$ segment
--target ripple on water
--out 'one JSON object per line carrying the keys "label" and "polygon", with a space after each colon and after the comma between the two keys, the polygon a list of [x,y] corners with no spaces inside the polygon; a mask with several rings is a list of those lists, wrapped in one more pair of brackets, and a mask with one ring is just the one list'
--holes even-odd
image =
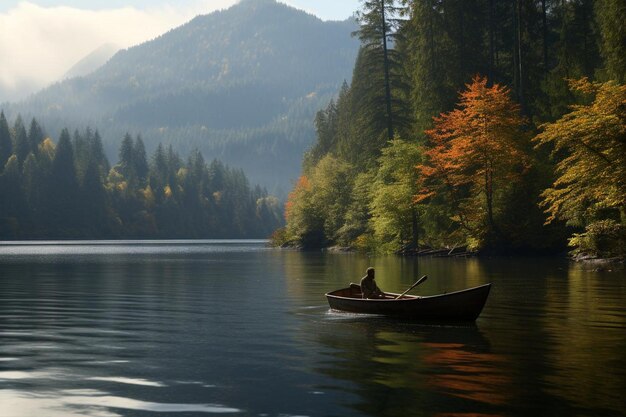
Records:
{"label": "ripple on water", "polygon": [[116,377],[88,377],[87,380],[97,381],[112,382],[124,384],[139,385],[143,386],[162,387],[166,387],[168,386],[160,382],[145,380],[147,379],[138,378]]}
{"label": "ripple on water", "polygon": [[237,413],[242,412],[242,410],[217,404],[194,404],[172,403],[159,403],[142,401],[128,398],[106,395],[98,395],[96,396],[70,396],[62,397],[61,400],[66,405],[115,408],[157,412],[191,412],[214,413]]}
{"label": "ripple on water", "polygon": [[3,417],[22,417],[26,415],[40,415],[48,417],[76,417],[80,416],[99,417],[116,417],[121,415],[113,410],[120,409],[165,413],[184,413],[189,412],[219,414],[230,414],[243,412],[242,410],[217,404],[156,403],[123,397],[109,395],[105,392],[91,389],[83,389],[81,390],[72,390],[31,393],[14,390],[0,390],[0,402],[3,408],[2,413]]}

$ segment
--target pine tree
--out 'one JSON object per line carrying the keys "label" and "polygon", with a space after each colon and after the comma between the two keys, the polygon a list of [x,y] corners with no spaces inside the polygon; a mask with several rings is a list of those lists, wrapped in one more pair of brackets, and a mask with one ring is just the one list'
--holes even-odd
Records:
{"label": "pine tree", "polygon": [[167,184],[168,176],[167,158],[163,147],[160,142],[152,158],[152,161],[150,169],[150,185],[158,201],[162,199],[164,188]]}
{"label": "pine tree", "polygon": [[601,36],[600,41],[601,49],[604,60],[604,64],[605,77],[622,83],[626,82],[626,32],[624,29],[624,23],[626,20],[626,3],[622,0],[596,0],[595,5],[596,18],[599,27]]}
{"label": "pine tree", "polygon": [[3,111],[0,111],[0,174],[11,154],[13,148],[11,135],[8,123]]}
{"label": "pine tree", "polygon": [[110,164],[106,155],[104,151],[101,137],[97,129],[92,137],[89,145],[90,149],[90,154],[99,167],[101,177],[105,178],[108,173],[110,169]]}
{"label": "pine tree", "polygon": [[364,54],[367,58],[371,59],[373,63],[377,61],[382,61],[382,71],[384,88],[387,135],[388,140],[392,140],[394,135],[392,104],[391,105],[390,52],[388,46],[388,38],[392,38],[394,29],[397,30],[397,26],[388,16],[398,13],[398,8],[394,6],[394,0],[365,0],[363,4],[363,9],[357,16],[361,26],[357,34],[362,43]]}
{"label": "pine tree", "polygon": [[144,185],[148,177],[149,169],[148,165],[146,152],[144,143],[140,135],[137,135],[133,146],[133,157],[132,155],[133,170],[136,174],[140,184]]}
{"label": "pine tree", "polygon": [[74,131],[72,143],[74,154],[74,160],[76,171],[76,175],[79,183],[82,184],[86,170],[91,158],[90,152],[89,141],[92,134],[90,129],[87,129],[83,135],[77,130]]}
{"label": "pine tree", "polygon": [[0,229],[5,237],[14,238],[19,238],[22,224],[23,225],[26,212],[24,198],[21,183],[21,175],[17,157],[13,154],[8,160],[4,167],[2,175],[0,175],[0,203]]}
{"label": "pine tree", "polygon": [[[411,76],[411,98],[416,126],[413,131],[419,135],[432,125],[432,116],[453,109],[458,91],[477,73],[493,73],[495,77],[500,75],[497,68],[489,68],[489,46],[484,44],[488,38],[488,5],[482,0],[450,0],[442,1],[426,0],[410,2],[410,18],[405,25],[404,36],[408,53],[407,70]],[[496,52],[494,43],[494,60]]]}
{"label": "pine tree", "polygon": [[127,181],[131,182],[135,181],[136,177],[136,173],[134,170],[134,150],[132,136],[128,133],[126,133],[122,141],[118,155],[119,161],[117,165],[117,168],[120,174],[122,174]]}
{"label": "pine tree", "polygon": [[14,151],[12,152],[17,156],[18,163],[20,170],[26,158],[31,151],[30,143],[29,142],[27,133],[22,119],[19,114],[14,123],[13,132],[14,132],[13,137],[14,144],[13,147]]}
{"label": "pine tree", "polygon": [[535,113],[541,121],[554,121],[569,111],[569,106],[576,100],[575,94],[570,91],[567,80],[584,77],[593,77],[600,62],[599,50],[596,43],[593,17],[593,2],[589,0],[582,0],[574,2],[566,2],[552,8],[552,18],[558,26],[554,34],[555,39],[551,48],[554,64],[546,75],[540,80],[542,93],[536,96],[534,101]]}
{"label": "pine tree", "polygon": [[107,214],[109,205],[106,192],[102,180],[99,163],[94,158],[90,158],[84,173],[84,177],[80,191],[81,193],[81,205],[80,216],[82,220],[81,229],[88,233],[87,237],[92,238],[101,237],[112,231],[107,230],[108,224]]}
{"label": "pine tree", "polygon": [[24,194],[29,208],[33,217],[37,217],[41,214],[38,211],[42,209],[40,199],[41,188],[43,184],[43,178],[37,159],[33,153],[30,153],[24,163],[22,177],[22,185]]}
{"label": "pine tree", "polygon": [[394,0],[365,0],[361,11],[356,15],[361,27],[355,34],[359,37],[362,45],[356,60],[350,92],[350,101],[348,105],[352,127],[347,135],[340,135],[338,143],[340,156],[361,169],[373,165],[381,150],[396,131],[406,129],[408,121],[407,104],[400,100],[400,96],[391,94],[404,85],[402,62],[403,58],[397,48],[391,48],[387,40],[395,41],[400,22],[396,17],[403,12],[403,8],[397,7]]}
{"label": "pine tree", "polygon": [[70,135],[67,129],[63,129],[57,144],[49,178],[49,185],[47,188],[47,201],[49,209],[48,223],[52,229],[57,228],[56,234],[59,236],[65,236],[70,235],[74,232],[76,227],[75,220],[78,216],[78,207],[76,203],[78,199],[79,189],[76,173],[73,147]]}
{"label": "pine tree", "polygon": [[36,153],[40,144],[42,143],[45,138],[45,134],[44,134],[43,130],[35,118],[33,118],[30,125],[28,133],[28,137],[29,145],[32,151]]}

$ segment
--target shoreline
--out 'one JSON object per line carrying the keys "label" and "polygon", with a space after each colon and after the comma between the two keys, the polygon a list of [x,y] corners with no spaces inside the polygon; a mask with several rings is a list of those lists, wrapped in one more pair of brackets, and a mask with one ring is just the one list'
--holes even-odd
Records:
{"label": "shoreline", "polygon": [[[570,255],[566,253],[553,253],[521,252],[517,253],[513,252],[505,252],[501,253],[493,252],[468,251],[466,247],[433,249],[429,247],[425,247],[419,250],[409,249],[403,249],[390,253],[402,257],[458,258],[512,257],[514,258],[533,257],[542,257],[566,259],[577,264],[592,266],[596,267],[595,271],[609,271],[618,267],[617,269],[623,269],[626,265],[626,258],[618,257],[603,258],[590,255]],[[283,250],[290,250],[306,252],[324,252],[336,254],[350,254],[365,253],[353,247],[336,245],[326,247],[312,248],[306,248],[300,245],[284,244],[274,246],[275,248]]]}

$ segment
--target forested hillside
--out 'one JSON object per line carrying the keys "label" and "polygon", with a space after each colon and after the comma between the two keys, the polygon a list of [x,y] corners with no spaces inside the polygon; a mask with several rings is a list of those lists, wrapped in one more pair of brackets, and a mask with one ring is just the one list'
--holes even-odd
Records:
{"label": "forested hillside", "polygon": [[600,256],[623,256],[626,245],[626,38],[623,27],[626,16],[626,4],[620,0],[579,0],[566,2],[551,0],[495,0],[389,1],[366,0],[359,14],[361,47],[351,80],[316,118],[317,141],[305,157],[302,175],[289,197],[286,207],[287,227],[276,232],[275,241],[312,248],[336,244],[383,251],[413,250],[419,245],[499,252],[564,250],[567,240],[577,252]]}
{"label": "forested hillside", "polygon": [[344,80],[349,79],[359,43],[349,35],[357,28],[355,21],[324,22],[314,16],[272,0],[245,0],[228,9],[202,16],[151,41],[119,52],[103,67],[91,74],[58,83],[23,102],[4,107],[7,117],[14,118],[21,113],[27,120],[34,116],[55,136],[66,126],[96,126],[101,133],[105,152],[113,156],[120,137],[127,132],[145,135],[147,150],[155,150],[158,143],[170,144],[180,152],[187,153],[197,148],[205,154],[242,169],[255,181],[272,188],[282,188],[285,193],[297,177],[301,155],[314,139],[313,120],[316,112],[326,104]]}
{"label": "forested hillside", "polygon": [[0,239],[108,238],[265,238],[282,223],[282,209],[277,199],[258,186],[252,187],[242,170],[230,168],[217,160],[207,163],[198,149],[184,159],[170,146],[158,145],[151,158],[147,157],[144,142],[140,136],[125,135],[121,141],[118,163],[111,167],[103,149],[100,133],[89,128],[71,133],[64,128],[57,142],[46,136],[43,129],[34,118],[27,127],[19,115],[11,124],[0,111],[0,233]]}

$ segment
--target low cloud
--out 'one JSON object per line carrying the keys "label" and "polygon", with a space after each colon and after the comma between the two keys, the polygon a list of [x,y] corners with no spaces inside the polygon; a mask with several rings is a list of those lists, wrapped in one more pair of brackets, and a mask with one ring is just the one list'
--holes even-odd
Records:
{"label": "low cloud", "polygon": [[103,44],[111,43],[124,48],[146,41],[184,23],[199,14],[204,14],[233,5],[237,0],[205,0],[188,2],[186,7],[181,7],[172,1],[171,5],[142,10],[130,7],[105,10],[87,10],[69,7],[43,7],[24,1],[0,15],[0,102],[18,100],[59,79],[72,65]]}

